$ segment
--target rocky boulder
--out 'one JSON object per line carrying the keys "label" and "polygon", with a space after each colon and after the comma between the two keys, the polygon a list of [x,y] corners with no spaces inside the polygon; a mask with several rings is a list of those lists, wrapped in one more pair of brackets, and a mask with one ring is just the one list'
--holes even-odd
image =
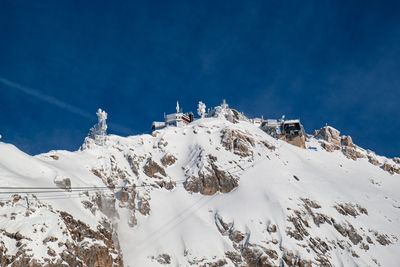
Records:
{"label": "rocky boulder", "polygon": [[318,130],[317,129],[314,133],[314,137],[317,138],[322,139],[328,142],[336,145],[341,146],[342,142],[342,140],[340,136],[340,131],[330,126],[326,126]]}

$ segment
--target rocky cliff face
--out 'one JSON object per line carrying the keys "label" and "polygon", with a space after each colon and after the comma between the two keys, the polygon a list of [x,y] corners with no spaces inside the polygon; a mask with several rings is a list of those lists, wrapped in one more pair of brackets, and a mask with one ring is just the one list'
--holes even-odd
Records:
{"label": "rocky cliff face", "polygon": [[400,199],[398,195],[400,188],[400,160],[381,157],[354,144],[351,138],[330,127],[325,127],[305,139],[305,148],[300,148],[273,138],[251,124],[237,117],[231,122],[223,118],[207,118],[196,121],[184,128],[168,128],[144,135],[123,138],[111,135],[100,136],[101,141],[88,138],[79,152],[54,151],[31,158],[9,145],[0,143],[0,175],[8,189],[1,189],[0,246],[0,266],[259,266],[397,266],[396,254],[400,252]]}
{"label": "rocky cliff face", "polygon": [[377,157],[374,152],[362,148],[354,144],[352,138],[349,136],[341,136],[339,131],[329,126],[327,126],[315,131],[314,136],[319,142],[322,148],[329,152],[337,150],[341,151],[346,157],[350,159],[355,160],[363,158],[367,158],[370,163],[380,167],[384,170],[392,174],[400,174],[400,166],[398,166],[399,162],[397,158],[389,159],[382,157]]}

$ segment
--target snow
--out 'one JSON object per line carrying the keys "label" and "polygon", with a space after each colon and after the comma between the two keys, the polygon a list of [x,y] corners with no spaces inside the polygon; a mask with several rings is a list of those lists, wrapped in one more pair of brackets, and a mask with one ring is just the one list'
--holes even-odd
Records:
{"label": "snow", "polygon": [[[155,131],[154,136],[146,135],[123,137],[105,134],[105,114],[99,110],[99,126],[90,132],[105,136],[102,143],[94,143],[82,150],[73,152],[55,151],[31,157],[10,144],[0,143],[0,182],[3,187],[55,187],[54,178],[59,177],[69,178],[73,187],[105,187],[106,183],[92,172],[97,169],[112,179],[115,186],[136,185],[137,195],[150,203],[150,215],[143,215],[136,211],[137,224],[133,227],[128,223],[133,212],[117,199],[115,206],[118,216],[109,218],[101,210],[93,213],[81,203],[100,191],[89,191],[87,195],[62,190],[52,194],[36,194],[39,202],[46,203],[29,216],[23,216],[27,208],[24,201],[6,205],[1,209],[0,228],[12,233],[18,232],[32,238],[28,245],[36,259],[47,257],[47,248],[41,241],[48,236],[55,236],[61,240],[67,239],[58,225],[60,219],[55,210],[65,210],[94,229],[105,218],[115,224],[125,266],[162,266],[154,258],[163,253],[170,255],[172,266],[187,266],[191,262],[198,262],[195,266],[225,258],[225,251],[236,251],[229,237],[221,234],[216,224],[216,216],[246,235],[246,244],[257,244],[275,250],[281,259],[284,251],[292,251],[307,260],[314,260],[316,255],[298,244],[307,244],[306,240],[296,240],[286,234],[287,229],[294,226],[288,221],[288,215],[301,208],[302,199],[306,198],[317,202],[321,207],[317,211],[335,219],[340,224],[350,223],[362,237],[364,244],[367,235],[373,239],[374,244],[369,244],[370,250],[362,250],[359,245],[352,245],[348,238],[341,236],[328,222],[317,227],[313,223],[307,230],[310,236],[332,241],[345,240],[359,257],[354,257],[349,249],[332,248],[328,253],[334,266],[375,266],[374,258],[383,266],[397,266],[400,232],[400,174],[392,175],[364,159],[350,160],[339,151],[328,152],[321,148],[318,140],[312,138],[307,142],[306,147],[316,147],[318,151],[299,148],[273,138],[249,122],[232,123],[222,118],[202,118],[183,128],[169,127]],[[184,187],[185,176],[197,173],[204,165],[204,157],[207,153],[217,157],[219,166],[239,178],[239,186],[229,193],[217,193],[211,196],[188,192]],[[245,158],[226,150],[221,144],[221,131],[227,128],[239,130],[255,139],[256,145],[251,148],[253,156]],[[164,167],[167,176],[160,179],[147,177],[141,170],[148,157],[159,163],[165,154],[172,154],[178,159],[172,166]],[[340,215],[334,206],[343,203],[354,203],[367,209],[368,214],[360,214],[355,217]],[[387,235],[393,243],[385,246],[376,242],[371,231]],[[136,156],[139,162],[140,173],[135,174],[126,159],[126,155]],[[15,254],[17,250],[15,239],[3,238],[9,254]],[[171,191],[155,186],[158,180],[172,181],[177,184]],[[11,194],[3,194],[6,190],[1,190],[1,202],[11,199]],[[35,226],[47,224],[43,232],[33,233]],[[259,142],[265,141],[275,146],[275,150],[268,149]],[[266,230],[272,223],[278,227],[277,233]],[[100,192],[111,195],[119,191],[108,189]],[[29,193],[28,197],[33,206],[37,202]],[[10,220],[10,213],[17,213],[15,220]],[[50,246],[58,253],[62,250],[55,245]],[[232,262],[227,259],[227,266],[233,266]],[[378,157],[380,161],[389,160],[383,157]],[[277,244],[271,243],[274,239],[278,240]],[[57,160],[50,156],[58,156]]]}

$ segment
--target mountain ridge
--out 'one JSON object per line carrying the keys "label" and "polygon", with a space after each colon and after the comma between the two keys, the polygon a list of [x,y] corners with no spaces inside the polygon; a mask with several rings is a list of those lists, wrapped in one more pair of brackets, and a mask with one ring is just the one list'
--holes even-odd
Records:
{"label": "mountain ridge", "polygon": [[[357,146],[348,138],[329,127],[324,127],[313,135],[306,135],[306,150],[274,138],[249,122],[241,120],[230,122],[224,116],[196,120],[183,128],[169,127],[154,131],[152,135],[121,137],[113,135],[97,135],[87,138],[79,151],[54,151],[30,157],[9,144],[0,143],[0,175],[3,187],[11,187],[20,190],[2,189],[0,228],[2,247],[0,254],[0,266],[58,266],[62,265],[103,266],[363,266],[396,266],[396,252],[400,252],[400,200],[397,193],[400,188],[400,161],[383,157]],[[24,190],[20,187],[41,187],[50,189]]]}

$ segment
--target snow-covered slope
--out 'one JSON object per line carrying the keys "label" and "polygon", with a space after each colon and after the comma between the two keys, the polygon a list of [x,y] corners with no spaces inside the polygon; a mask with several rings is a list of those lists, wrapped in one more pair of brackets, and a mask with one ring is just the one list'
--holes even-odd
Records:
{"label": "snow-covered slope", "polygon": [[55,151],[31,157],[9,144],[0,143],[0,179],[1,183],[0,224],[0,266],[50,265],[119,266],[375,266],[398,266],[400,250],[400,175],[395,172],[400,167],[399,161],[377,156],[356,146],[341,147],[330,140],[309,136],[305,146],[318,149],[302,149],[273,138],[248,122],[233,123],[221,118],[198,119],[184,128],[168,127],[148,135],[121,137],[112,135],[100,136],[95,140],[87,138],[81,150],[75,152]]}

